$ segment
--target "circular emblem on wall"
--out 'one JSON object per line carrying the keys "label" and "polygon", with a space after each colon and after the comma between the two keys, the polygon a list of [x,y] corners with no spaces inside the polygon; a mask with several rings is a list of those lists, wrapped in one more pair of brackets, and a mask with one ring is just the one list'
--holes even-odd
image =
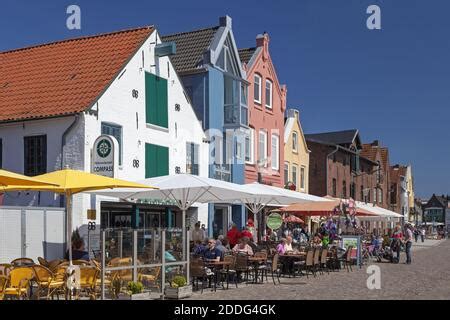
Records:
{"label": "circular emblem on wall", "polygon": [[277,213],[271,213],[267,218],[267,225],[270,229],[275,230],[279,229],[281,226],[283,221],[281,215]]}
{"label": "circular emblem on wall", "polygon": [[107,139],[103,139],[98,143],[97,148],[97,153],[100,157],[104,158],[106,157],[110,154],[112,147],[111,148],[111,144]]}

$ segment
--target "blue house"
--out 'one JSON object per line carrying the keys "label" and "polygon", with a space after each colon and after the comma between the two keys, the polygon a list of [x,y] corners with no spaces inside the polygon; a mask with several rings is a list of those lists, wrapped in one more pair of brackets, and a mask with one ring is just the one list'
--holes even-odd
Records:
{"label": "blue house", "polygon": [[[180,77],[198,118],[201,122],[210,142],[209,177],[217,179],[242,184],[244,183],[245,157],[245,137],[249,134],[247,97],[248,85],[245,73],[242,67],[232,30],[232,21],[230,17],[226,16],[219,19],[219,25],[209,28],[163,36],[162,42],[175,42],[177,53],[170,58]],[[245,209],[244,205],[218,204],[211,204],[209,208],[208,223],[209,236],[225,235],[232,221],[241,227],[245,224]]]}

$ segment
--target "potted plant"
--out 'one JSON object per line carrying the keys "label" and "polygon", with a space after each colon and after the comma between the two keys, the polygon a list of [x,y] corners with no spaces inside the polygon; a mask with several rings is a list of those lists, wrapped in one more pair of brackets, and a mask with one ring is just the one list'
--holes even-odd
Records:
{"label": "potted plant", "polygon": [[138,281],[136,282],[131,281],[127,283],[127,288],[125,294],[126,295],[118,295],[118,299],[123,300],[146,300],[150,299],[150,293],[145,291],[144,292],[144,287],[142,283]]}
{"label": "potted plant", "polygon": [[192,295],[192,286],[188,284],[188,283],[185,277],[181,275],[176,275],[170,282],[170,286],[166,286],[165,289],[165,297],[167,298],[180,299],[184,298],[189,297]]}

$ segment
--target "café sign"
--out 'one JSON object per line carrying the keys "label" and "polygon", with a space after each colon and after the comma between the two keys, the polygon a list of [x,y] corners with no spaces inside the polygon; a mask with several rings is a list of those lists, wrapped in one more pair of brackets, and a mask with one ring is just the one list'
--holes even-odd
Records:
{"label": "caf\u00e9 sign", "polygon": [[95,174],[113,178],[116,176],[116,172],[118,165],[118,143],[116,139],[112,136],[108,135],[100,135],[95,141],[93,146],[92,155],[92,168],[91,172]]}
{"label": "caf\u00e9 sign", "polygon": [[282,218],[280,214],[276,213],[271,213],[267,218],[267,227],[268,227],[273,230],[276,230],[280,228],[282,224]]}

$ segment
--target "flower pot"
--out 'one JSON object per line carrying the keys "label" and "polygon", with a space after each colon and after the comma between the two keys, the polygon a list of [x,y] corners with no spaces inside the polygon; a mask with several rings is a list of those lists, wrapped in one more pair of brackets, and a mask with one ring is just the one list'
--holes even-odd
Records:
{"label": "flower pot", "polygon": [[179,299],[190,297],[192,294],[192,285],[186,285],[188,286],[180,287],[176,287],[178,288],[167,286],[165,288],[165,296],[166,298]]}

